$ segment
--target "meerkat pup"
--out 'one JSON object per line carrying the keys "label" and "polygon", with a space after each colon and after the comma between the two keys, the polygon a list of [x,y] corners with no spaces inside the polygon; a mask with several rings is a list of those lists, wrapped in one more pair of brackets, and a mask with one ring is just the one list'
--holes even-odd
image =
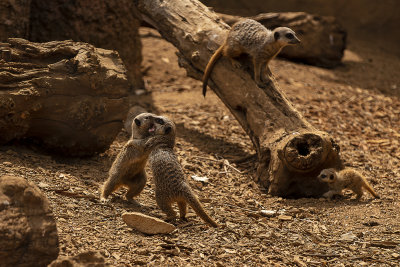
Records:
{"label": "meerkat pup", "polygon": [[330,190],[323,195],[323,196],[327,198],[331,198],[335,195],[342,195],[342,189],[349,189],[357,194],[357,201],[361,198],[363,194],[363,187],[369,192],[376,198],[380,198],[378,194],[376,194],[372,187],[368,183],[365,177],[354,169],[348,168],[338,171],[332,168],[322,170],[318,177],[319,180],[328,184]]}
{"label": "meerkat pup", "polygon": [[278,27],[272,31],[266,28],[260,23],[251,19],[244,19],[235,23],[229,31],[224,43],[216,50],[207,65],[202,79],[203,85],[203,95],[206,96],[207,83],[213,68],[218,59],[222,56],[228,57],[231,61],[234,67],[240,67],[240,64],[232,58],[237,57],[244,53],[248,54],[252,57],[254,69],[254,79],[259,87],[264,88],[269,78],[272,74],[268,67],[269,61],[275,57],[280,51],[284,47],[288,45],[300,43],[300,41],[296,36],[295,32],[289,28],[285,27]]}
{"label": "meerkat pup", "polygon": [[140,194],[146,184],[147,178],[146,173],[144,169],[151,150],[151,142],[148,142],[155,130],[155,122],[162,120],[157,116],[150,113],[143,113],[132,119],[131,130],[132,135],[131,137],[118,154],[109,171],[108,179],[106,180],[101,188],[101,200],[105,201],[110,194],[123,186],[129,188],[125,196],[128,201],[130,201],[136,196]]}
{"label": "meerkat pup", "polygon": [[210,225],[214,227],[218,227],[218,224],[207,214],[186,180],[181,166],[173,150],[175,143],[176,128],[174,123],[164,116],[164,123],[156,123],[155,137],[147,142],[151,142],[154,148],[150,154],[149,161],[150,167],[152,171],[155,185],[155,189],[156,201],[159,207],[167,216],[167,220],[172,221],[176,220],[176,213],[172,207],[173,203],[177,202],[180,213],[180,218],[185,220],[188,204],[193,208],[197,215]]}

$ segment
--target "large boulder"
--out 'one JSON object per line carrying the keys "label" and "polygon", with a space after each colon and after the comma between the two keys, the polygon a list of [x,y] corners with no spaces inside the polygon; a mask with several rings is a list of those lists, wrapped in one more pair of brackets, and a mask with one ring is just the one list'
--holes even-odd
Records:
{"label": "large boulder", "polygon": [[51,262],[58,257],[59,249],[57,230],[55,221],[47,199],[40,191],[38,187],[22,178],[10,176],[2,176],[0,179],[0,266],[46,266]]}
{"label": "large boulder", "polygon": [[37,42],[42,42],[71,39],[75,41],[80,41],[89,43],[102,48],[116,50],[118,51],[127,69],[128,80],[132,83],[135,88],[144,88],[140,67],[142,58],[141,53],[141,44],[138,31],[140,23],[134,16],[134,1],[128,0],[93,0],[89,1],[83,0],[56,0],[52,1],[38,0],[32,0],[31,9],[30,31],[29,40]]}
{"label": "large boulder", "polygon": [[[71,156],[84,156],[105,151],[113,141],[122,127],[122,122],[125,117],[132,100],[129,96],[129,85],[126,75],[126,70],[117,52],[94,47],[88,44],[69,41],[57,41],[45,43],[35,43],[22,39],[9,38],[8,43],[0,43],[0,145],[15,139],[29,138],[39,142],[49,149]],[[139,97],[135,97],[134,101],[140,101]]]}
{"label": "large boulder", "polygon": [[50,264],[48,267],[103,267],[112,266],[106,263],[104,257],[97,251],[88,251],[79,254],[75,256],[61,256]]}

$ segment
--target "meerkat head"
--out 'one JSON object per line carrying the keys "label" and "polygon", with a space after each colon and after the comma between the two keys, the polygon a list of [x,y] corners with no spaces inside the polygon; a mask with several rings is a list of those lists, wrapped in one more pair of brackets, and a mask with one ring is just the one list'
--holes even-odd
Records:
{"label": "meerkat head", "polygon": [[336,171],[332,168],[328,169],[326,169],[322,170],[318,177],[319,180],[323,182],[330,183],[334,182],[335,181],[337,176]]}
{"label": "meerkat head", "polygon": [[300,43],[300,41],[297,37],[295,32],[289,28],[285,27],[278,27],[273,30],[274,37],[275,41],[282,45],[282,47],[287,45],[296,44]]}
{"label": "meerkat head", "polygon": [[155,132],[156,128],[155,123],[156,115],[151,113],[142,113],[138,115],[133,119],[131,127],[132,127],[132,138],[135,139],[142,139],[147,137],[151,135]]}
{"label": "meerkat head", "polygon": [[168,118],[164,116],[156,116],[154,122],[155,120],[155,128],[154,135],[158,136],[157,135],[162,137],[162,143],[163,143],[171,147],[173,147],[175,144],[176,131],[176,127],[173,121]]}

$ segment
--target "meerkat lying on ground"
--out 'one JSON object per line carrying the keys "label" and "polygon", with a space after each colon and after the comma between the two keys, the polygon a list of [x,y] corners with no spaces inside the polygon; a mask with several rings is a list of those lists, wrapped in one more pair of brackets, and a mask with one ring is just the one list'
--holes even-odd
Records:
{"label": "meerkat lying on ground", "polygon": [[178,204],[181,219],[185,219],[188,204],[193,208],[197,215],[201,217],[207,223],[214,227],[218,227],[218,224],[207,214],[186,180],[180,164],[173,150],[175,143],[176,128],[174,123],[166,117],[163,117],[163,123],[156,122],[155,137],[148,141],[149,142],[153,143],[154,150],[150,153],[149,161],[151,170],[152,170],[155,187],[156,201],[161,210],[167,215],[167,220],[174,221],[176,217],[176,213],[172,207],[173,203],[177,202]]}
{"label": "meerkat lying on ground", "polygon": [[214,66],[216,62],[222,55],[231,59],[232,65],[236,67],[241,66],[238,62],[232,59],[239,56],[243,53],[249,54],[252,58],[254,67],[254,79],[259,87],[264,88],[271,75],[268,65],[269,61],[275,57],[280,51],[284,47],[291,44],[297,44],[301,42],[296,36],[295,32],[289,28],[285,27],[278,27],[272,31],[266,28],[260,23],[251,19],[244,19],[235,23],[229,31],[224,43],[218,48],[209,61],[204,72],[203,79],[203,95],[206,96],[207,82]]}
{"label": "meerkat lying on ground", "polygon": [[108,179],[106,180],[101,188],[101,200],[105,201],[110,194],[123,186],[129,188],[125,196],[128,201],[132,200],[136,196],[140,194],[146,184],[147,178],[146,173],[144,169],[150,153],[152,142],[147,142],[152,138],[151,135],[156,131],[155,123],[160,121],[159,117],[150,113],[142,113],[134,118],[131,124],[131,131],[132,135],[128,142],[126,143],[118,154],[109,171]]}
{"label": "meerkat lying on ground", "polygon": [[328,184],[330,190],[323,195],[324,197],[331,198],[335,195],[342,195],[342,189],[349,189],[357,194],[357,201],[361,198],[363,194],[363,187],[369,192],[376,198],[380,198],[368,183],[365,177],[354,169],[348,168],[338,171],[332,168],[322,170],[318,177],[319,180]]}

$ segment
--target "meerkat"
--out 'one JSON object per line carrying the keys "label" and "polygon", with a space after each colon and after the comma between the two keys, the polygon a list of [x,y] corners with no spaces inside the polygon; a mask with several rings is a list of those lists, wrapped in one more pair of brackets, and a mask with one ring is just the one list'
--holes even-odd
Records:
{"label": "meerkat", "polygon": [[169,119],[164,117],[164,123],[156,123],[155,137],[147,142],[157,143],[152,145],[154,148],[150,154],[149,160],[149,164],[152,171],[155,188],[156,202],[159,207],[167,216],[167,221],[175,221],[176,217],[176,213],[172,207],[173,203],[177,202],[180,213],[180,219],[185,220],[187,209],[187,203],[191,206],[198,216],[199,216],[210,225],[214,227],[218,227],[218,225],[205,211],[197,197],[186,180],[181,166],[173,150],[175,143],[176,128],[174,123]]}
{"label": "meerkat", "polygon": [[268,66],[269,61],[275,57],[280,51],[284,47],[288,45],[301,43],[294,31],[286,27],[278,27],[272,31],[263,26],[261,23],[251,19],[244,19],[235,23],[229,31],[227,37],[223,43],[215,52],[209,61],[204,72],[202,81],[203,83],[203,95],[206,96],[207,85],[208,79],[217,60],[222,56],[228,57],[231,61],[234,67],[240,67],[240,63],[233,59],[244,53],[249,54],[252,58],[254,69],[254,80],[260,88],[264,88],[269,78],[272,74]]}
{"label": "meerkat", "polygon": [[365,177],[354,169],[348,168],[338,171],[332,168],[322,170],[318,177],[319,180],[328,184],[330,190],[323,195],[323,196],[327,198],[331,198],[335,195],[342,195],[342,189],[349,189],[357,194],[357,201],[361,198],[363,194],[363,187],[369,192],[376,198],[380,198],[378,194],[376,194],[372,187],[368,183]]}
{"label": "meerkat", "polygon": [[132,135],[132,125],[133,119],[137,116],[142,113],[147,113],[147,111],[142,107],[138,105],[134,105],[136,106],[131,107],[128,112],[126,118],[124,122],[124,127],[126,131],[129,135]]}
{"label": "meerkat", "polygon": [[123,147],[114,161],[109,171],[108,178],[101,187],[101,195],[100,199],[104,202],[111,193],[123,186],[128,188],[125,198],[129,201],[132,201],[134,197],[141,193],[146,183],[147,179],[146,173],[144,169],[150,153],[152,143],[148,142],[155,130],[155,123],[161,120],[158,116],[150,113],[143,113],[133,118],[131,125],[131,130],[132,136]]}

